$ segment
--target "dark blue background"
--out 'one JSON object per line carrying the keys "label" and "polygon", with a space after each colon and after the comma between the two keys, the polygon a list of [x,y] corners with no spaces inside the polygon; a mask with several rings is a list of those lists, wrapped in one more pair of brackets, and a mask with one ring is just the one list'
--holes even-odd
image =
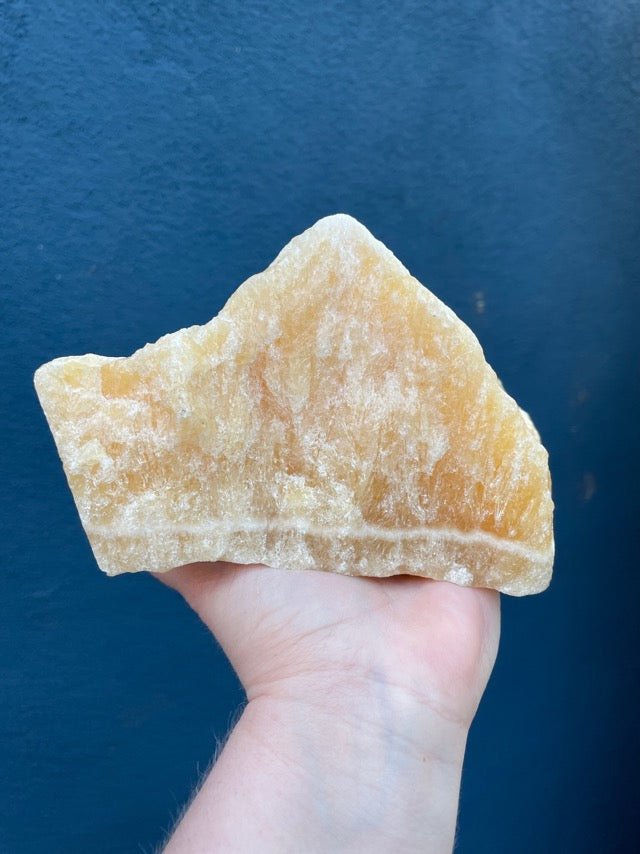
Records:
{"label": "dark blue background", "polygon": [[1,852],[151,852],[225,733],[242,693],[214,641],[176,596],[144,574],[109,580],[97,571],[30,381],[35,367],[54,356],[83,353],[124,354],[181,326],[208,321],[245,277],[265,267],[285,242],[323,215],[343,210],[358,217],[475,330],[506,387],[533,416],[550,451],[557,507],[557,571],[549,593],[523,600],[503,599],[504,631],[498,664],[471,735],[463,783],[458,849],[466,854],[635,851],[638,831],[639,572],[640,266],[640,11],[635,0],[430,1],[262,2],[0,1],[0,235],[2,274],[2,500],[0,772],[2,780]]}

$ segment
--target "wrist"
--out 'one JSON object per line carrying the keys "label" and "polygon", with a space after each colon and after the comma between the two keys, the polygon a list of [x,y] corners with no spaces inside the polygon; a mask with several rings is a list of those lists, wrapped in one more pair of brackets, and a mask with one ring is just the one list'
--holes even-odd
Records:
{"label": "wrist", "polygon": [[[311,848],[317,839],[317,850],[414,850],[449,852],[453,847],[460,780],[467,734],[466,726],[447,720],[398,688],[372,683],[347,687],[319,681],[312,691],[308,685],[299,693],[289,690],[259,695],[250,700],[241,720],[243,736],[266,754],[271,776],[283,792],[290,786],[304,806],[301,832],[308,834]],[[290,818],[295,812],[286,807],[285,812]]]}
{"label": "wrist", "polygon": [[253,693],[225,747],[165,850],[174,854],[202,850],[279,852],[374,851],[378,854],[416,851],[449,854],[453,847],[461,770],[467,731],[464,725],[442,717],[406,692],[385,682],[315,678],[313,684],[303,678],[300,683],[287,679],[267,691]]}
{"label": "wrist", "polygon": [[443,764],[462,764],[469,726],[466,720],[453,716],[436,701],[424,695],[424,691],[414,693],[405,686],[391,683],[381,675],[359,675],[328,673],[292,676],[259,688],[248,686],[246,691],[248,703],[244,714],[263,723],[268,718],[271,725],[285,729],[295,741],[295,749],[311,738],[320,747],[331,748],[339,738],[346,738],[354,751],[363,750],[363,761],[368,757],[370,745],[390,740],[394,750],[410,758],[427,758]]}

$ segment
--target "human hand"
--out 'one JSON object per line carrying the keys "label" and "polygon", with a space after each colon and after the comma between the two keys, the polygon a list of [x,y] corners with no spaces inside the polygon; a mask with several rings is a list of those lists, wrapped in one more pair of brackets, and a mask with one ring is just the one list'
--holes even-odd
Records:
{"label": "human hand", "polygon": [[[386,579],[354,578],[330,573],[278,570],[260,566],[239,567],[228,564],[193,564],[158,576],[183,595],[219,640],[247,691],[248,706],[220,759],[170,842],[167,851],[252,850],[258,838],[260,851],[393,850],[450,851],[453,843],[460,775],[467,732],[495,660],[499,635],[499,596],[496,592],[403,576]],[[239,784],[243,795],[234,799],[229,789]],[[251,804],[254,784],[257,802]]]}

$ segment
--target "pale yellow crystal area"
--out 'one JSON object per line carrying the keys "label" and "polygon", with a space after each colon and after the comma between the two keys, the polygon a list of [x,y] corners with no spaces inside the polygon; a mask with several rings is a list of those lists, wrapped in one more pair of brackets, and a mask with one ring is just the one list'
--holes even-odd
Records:
{"label": "pale yellow crystal area", "polygon": [[543,590],[549,584],[553,560],[552,505],[547,455],[529,418],[504,391],[472,332],[355,219],[339,214],[321,220],[286,246],[267,270],[245,281],[211,323],[170,334],[123,359],[92,355],[56,359],[37,370],[35,383],[84,526],[100,567],[110,575],[141,570],[163,571],[189,562],[218,560],[376,576],[409,573],[522,595]]}

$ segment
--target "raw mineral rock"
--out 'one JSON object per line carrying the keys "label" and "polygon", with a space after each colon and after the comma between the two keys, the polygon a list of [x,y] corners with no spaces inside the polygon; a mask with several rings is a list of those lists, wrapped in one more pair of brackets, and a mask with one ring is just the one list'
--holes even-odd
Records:
{"label": "raw mineral rock", "polygon": [[90,355],[55,359],[37,370],[35,383],[85,529],[100,567],[109,575],[142,570],[164,571],[190,562],[219,560],[373,576],[407,573],[521,595],[542,591],[550,582],[554,549],[548,456],[531,421],[503,389],[473,333],[450,310],[415,279],[383,244],[350,216],[338,215],[325,218],[289,243],[264,272],[247,279],[210,323],[169,334],[124,359]]}

